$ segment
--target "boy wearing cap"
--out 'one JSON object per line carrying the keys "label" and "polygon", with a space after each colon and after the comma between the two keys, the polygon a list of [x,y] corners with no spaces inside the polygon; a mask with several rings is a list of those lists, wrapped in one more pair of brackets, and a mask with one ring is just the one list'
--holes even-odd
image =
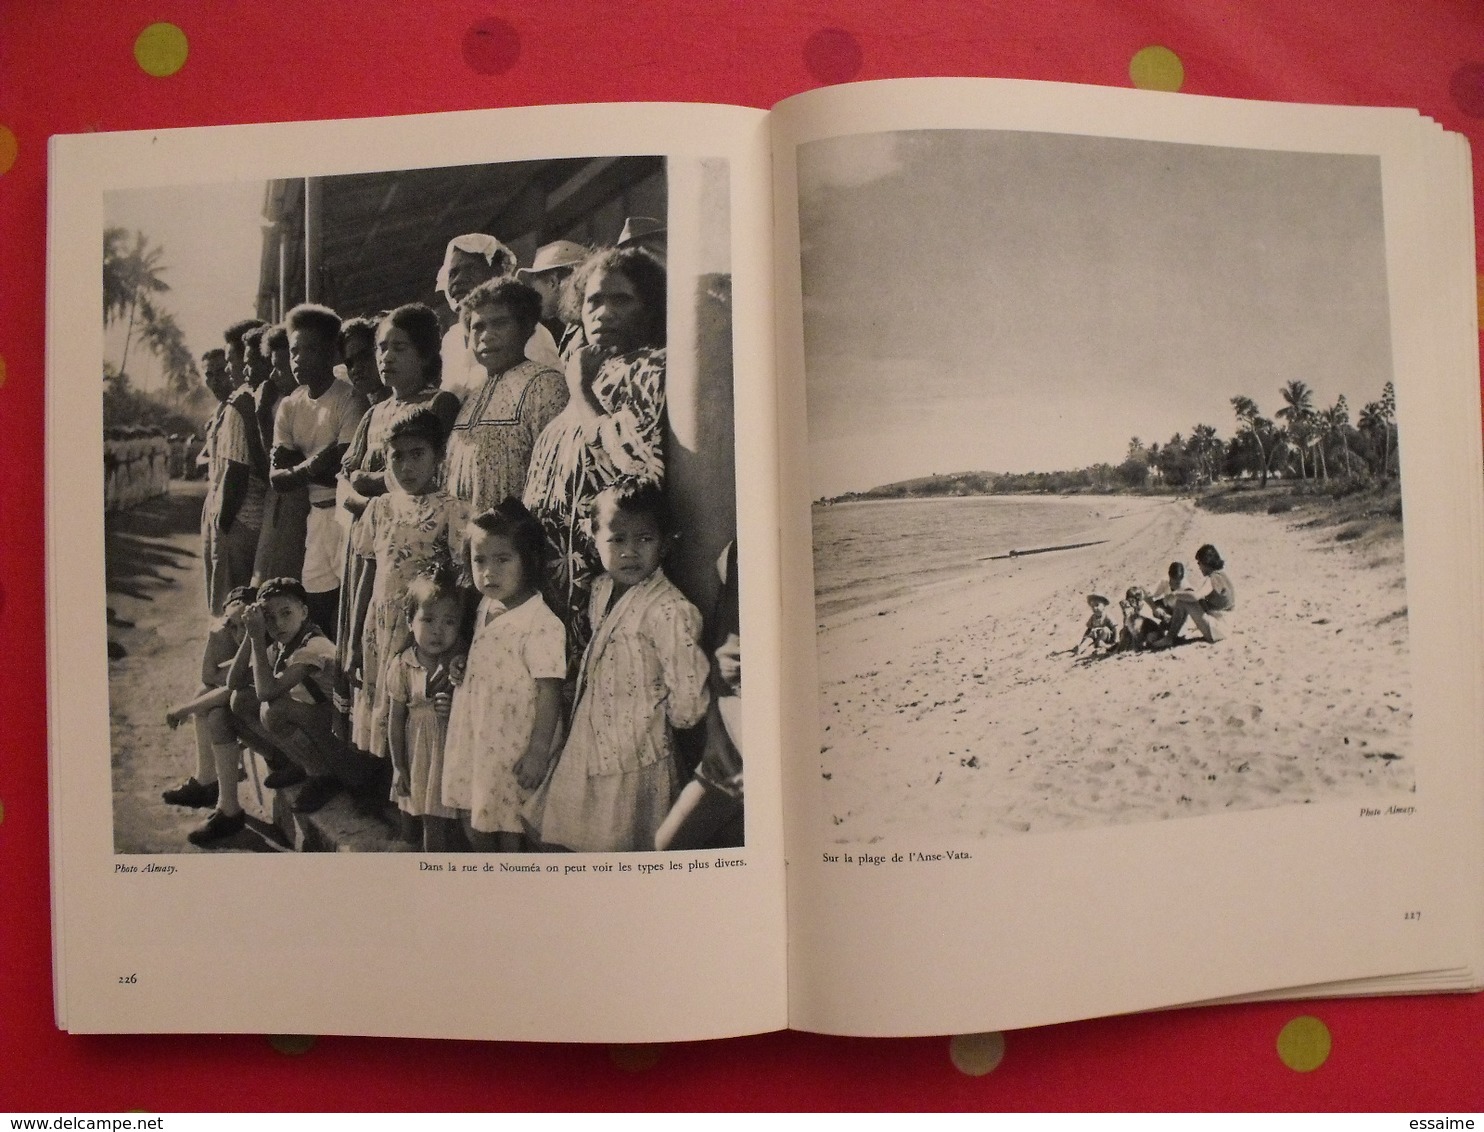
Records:
{"label": "boy wearing cap", "polygon": [[[233,712],[246,713],[256,703],[262,725],[307,778],[292,807],[297,814],[318,811],[343,786],[355,790],[375,791],[380,761],[351,749],[332,733],[333,711],[330,700],[336,673],[336,648],[310,618],[304,585],[294,578],[273,578],[261,584],[257,601],[243,616],[250,648],[253,697],[233,697]],[[264,784],[276,788],[287,785],[301,777],[292,770],[270,774]]]}

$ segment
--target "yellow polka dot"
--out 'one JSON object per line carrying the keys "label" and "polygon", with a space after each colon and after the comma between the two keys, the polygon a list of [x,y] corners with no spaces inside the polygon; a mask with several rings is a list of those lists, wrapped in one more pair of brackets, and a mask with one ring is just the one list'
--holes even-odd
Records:
{"label": "yellow polka dot", "polygon": [[612,1045],[609,1050],[609,1056],[615,1066],[628,1072],[642,1072],[653,1068],[660,1059],[661,1046],[649,1044],[633,1045]]}
{"label": "yellow polka dot", "polygon": [[1326,1061],[1331,1051],[1331,1035],[1325,1024],[1317,1018],[1310,1016],[1300,1016],[1289,1021],[1279,1033],[1276,1043],[1278,1055],[1285,1065],[1296,1072],[1309,1072],[1316,1069]]}
{"label": "yellow polka dot", "polygon": [[1001,1032],[954,1035],[949,1044],[950,1057],[955,1067],[963,1074],[976,1077],[988,1074],[999,1066],[1005,1054],[1005,1038]]}
{"label": "yellow polka dot", "polygon": [[1134,86],[1141,89],[1177,92],[1184,83],[1184,69],[1181,60],[1174,52],[1164,46],[1152,45],[1141,49],[1132,57],[1129,67],[1130,76]]}
{"label": "yellow polka dot", "polygon": [[0,125],[0,176],[9,171],[13,166],[18,154],[18,142],[12,130],[4,125]]}
{"label": "yellow polka dot", "polygon": [[5,809],[3,801],[4,800],[0,800],[0,824],[4,824],[3,823],[5,815]]}
{"label": "yellow polka dot", "polygon": [[3,388],[8,378],[8,371],[4,356],[0,354],[0,388]]}
{"label": "yellow polka dot", "polygon": [[146,27],[139,35],[134,44],[134,54],[138,64],[146,73],[156,77],[167,77],[174,74],[184,66],[188,52],[188,41],[183,31],[176,25],[166,22],[157,22]]}
{"label": "yellow polka dot", "polygon": [[317,1041],[316,1037],[307,1035],[274,1035],[269,1037],[270,1044],[274,1050],[287,1056],[299,1056],[309,1051]]}

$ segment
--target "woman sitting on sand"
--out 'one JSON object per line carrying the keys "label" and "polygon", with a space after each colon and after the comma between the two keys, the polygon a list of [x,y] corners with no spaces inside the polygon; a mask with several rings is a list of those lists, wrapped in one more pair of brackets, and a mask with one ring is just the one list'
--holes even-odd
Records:
{"label": "woman sitting on sand", "polygon": [[1235,590],[1231,581],[1224,572],[1224,562],[1214,545],[1206,544],[1198,549],[1195,556],[1198,567],[1205,578],[1205,586],[1200,590],[1180,589],[1172,595],[1174,610],[1169,629],[1169,642],[1175,643],[1187,617],[1194,622],[1204,641],[1214,642],[1225,638],[1221,623],[1226,613],[1236,608]]}

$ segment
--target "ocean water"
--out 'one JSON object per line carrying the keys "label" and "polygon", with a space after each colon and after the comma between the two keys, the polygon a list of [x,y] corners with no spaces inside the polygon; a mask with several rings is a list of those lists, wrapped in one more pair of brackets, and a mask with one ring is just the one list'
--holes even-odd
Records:
{"label": "ocean water", "polygon": [[1003,496],[938,499],[878,500],[814,506],[812,512],[816,618],[821,618],[913,590],[917,587],[983,569],[988,558],[1011,552],[1099,539],[1105,517],[1122,509],[1117,498],[1091,498]]}

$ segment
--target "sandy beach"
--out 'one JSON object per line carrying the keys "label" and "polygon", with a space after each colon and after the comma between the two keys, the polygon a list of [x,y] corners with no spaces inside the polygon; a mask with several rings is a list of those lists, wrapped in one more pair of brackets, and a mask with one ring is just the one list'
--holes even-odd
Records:
{"label": "sandy beach", "polygon": [[[1410,743],[1411,695],[1402,543],[1398,536],[1336,540],[1337,529],[1281,515],[1213,514],[1184,499],[1109,497],[1099,508],[1095,546],[988,562],[962,574],[819,619],[822,799],[837,843],[872,843],[928,834],[964,839],[1145,821],[1340,799],[1395,800],[1414,789]],[[1193,642],[1169,650],[1074,659],[1068,653],[1082,634],[1091,591],[1117,599],[1129,585],[1154,586],[1171,560],[1182,560],[1195,579],[1194,550],[1209,541],[1222,553],[1239,599],[1224,642]]]}

